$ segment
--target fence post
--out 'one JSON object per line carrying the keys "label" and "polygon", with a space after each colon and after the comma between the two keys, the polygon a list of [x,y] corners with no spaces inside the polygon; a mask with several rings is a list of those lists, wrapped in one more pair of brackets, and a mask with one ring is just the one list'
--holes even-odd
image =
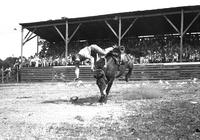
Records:
{"label": "fence post", "polygon": [[18,67],[17,65],[17,71],[16,69],[17,73],[17,84],[19,81],[19,74],[18,70],[19,72]]}
{"label": "fence post", "polygon": [[3,66],[2,67],[1,71],[2,73],[2,85],[4,82],[4,77]]}

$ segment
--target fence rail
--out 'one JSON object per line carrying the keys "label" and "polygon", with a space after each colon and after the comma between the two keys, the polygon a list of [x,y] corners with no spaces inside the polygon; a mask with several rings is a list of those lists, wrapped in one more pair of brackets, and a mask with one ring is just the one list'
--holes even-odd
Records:
{"label": "fence rail", "polygon": [[[200,78],[200,63],[196,62],[198,63],[172,63],[146,64],[142,65],[140,64],[134,65],[134,68],[130,80],[134,81],[135,80],[179,80],[195,78]],[[71,66],[70,67],[66,66],[59,66],[55,67],[37,67],[39,68],[31,67],[27,67],[21,68],[20,73],[20,77],[22,82],[27,81],[33,82],[36,81],[53,81],[51,80],[71,81],[75,78],[75,74],[74,73],[75,67]],[[89,66],[83,66],[81,67],[80,68],[80,79],[84,81],[89,81],[94,80],[93,75],[91,71]],[[124,80],[124,74],[123,76],[118,79],[120,80]]]}

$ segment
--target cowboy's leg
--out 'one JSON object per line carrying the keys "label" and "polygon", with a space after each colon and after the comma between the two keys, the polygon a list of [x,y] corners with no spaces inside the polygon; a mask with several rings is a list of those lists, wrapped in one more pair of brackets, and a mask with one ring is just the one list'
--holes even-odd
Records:
{"label": "cowboy's leg", "polygon": [[105,49],[105,50],[106,55],[108,53],[114,49],[113,47],[109,47]]}
{"label": "cowboy's leg", "polygon": [[75,66],[75,71],[76,79],[79,79],[80,70],[79,67]]}
{"label": "cowboy's leg", "polygon": [[106,55],[106,54],[105,50],[98,46],[94,44],[90,45],[92,51],[94,51],[101,55]]}
{"label": "cowboy's leg", "polygon": [[81,60],[80,55],[76,55],[75,62],[75,76],[76,76],[75,80],[78,80],[79,78],[80,71],[79,66],[81,62]]}
{"label": "cowboy's leg", "polygon": [[94,57],[91,56],[90,58],[91,62],[91,69],[93,72],[94,68]]}
{"label": "cowboy's leg", "polygon": [[86,47],[80,51],[79,52],[80,55],[85,59],[90,59],[91,63],[91,70],[95,69],[94,68],[94,57],[91,56],[91,49],[90,49],[87,47]]}

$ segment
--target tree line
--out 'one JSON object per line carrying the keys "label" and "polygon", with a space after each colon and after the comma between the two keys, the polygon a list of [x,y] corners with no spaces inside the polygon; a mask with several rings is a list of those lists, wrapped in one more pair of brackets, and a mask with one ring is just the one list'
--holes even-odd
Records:
{"label": "tree line", "polygon": [[4,60],[1,60],[0,58],[0,68],[2,68],[3,66],[4,69],[7,68],[11,67],[11,69],[14,65],[16,61],[17,57],[8,57]]}

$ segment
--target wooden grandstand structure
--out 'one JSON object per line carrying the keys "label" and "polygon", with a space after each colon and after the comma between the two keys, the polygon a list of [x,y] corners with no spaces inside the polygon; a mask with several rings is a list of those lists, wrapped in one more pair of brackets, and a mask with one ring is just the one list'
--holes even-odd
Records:
{"label": "wooden grandstand structure", "polygon": [[[34,38],[38,36],[50,42],[58,42],[63,41],[65,44],[65,56],[68,57],[68,47],[70,42],[77,40],[93,40],[97,39],[101,40],[106,39],[115,40],[119,46],[124,38],[140,36],[153,35],[161,35],[168,34],[172,35],[175,34],[180,37],[180,62],[182,62],[183,45],[183,41],[184,35],[194,33],[200,33],[200,4],[195,6],[176,7],[161,9],[127,12],[110,14],[94,16],[87,17],[73,18],[68,18],[64,17],[60,19],[27,23],[19,23],[22,27],[21,34],[21,56],[23,56],[23,47],[25,43]],[[28,33],[24,36],[24,29],[28,29]],[[150,67],[150,64],[145,66]],[[179,66],[178,62],[176,65]],[[151,65],[155,67],[152,63]]]}

